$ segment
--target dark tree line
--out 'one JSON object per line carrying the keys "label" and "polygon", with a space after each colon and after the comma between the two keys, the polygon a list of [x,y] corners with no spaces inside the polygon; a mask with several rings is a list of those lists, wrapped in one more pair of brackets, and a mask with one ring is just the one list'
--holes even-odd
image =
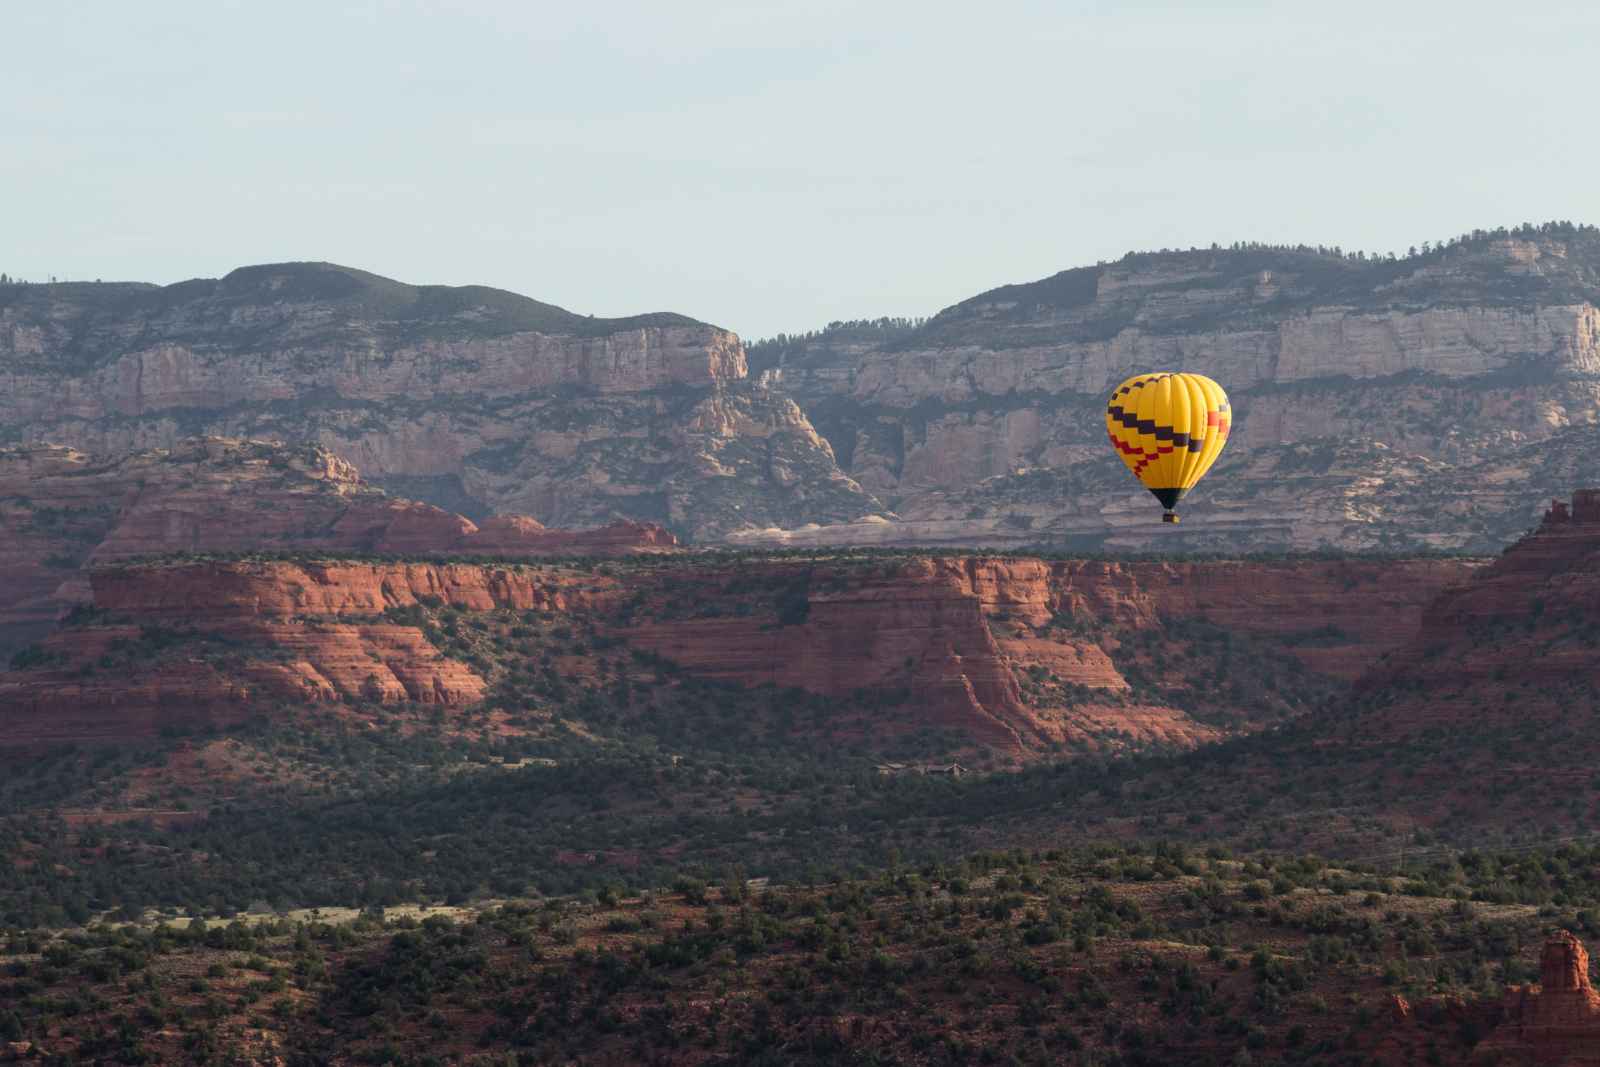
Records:
{"label": "dark tree line", "polygon": [[1542,223],[1525,222],[1517,226],[1479,229],[1437,241],[1423,241],[1420,246],[1410,246],[1403,257],[1391,252],[1347,251],[1338,245],[1284,244],[1254,241],[1236,241],[1225,247],[1215,242],[1208,248],[1164,248],[1149,252],[1127,252],[1121,262],[1132,262],[1151,257],[1184,253],[1219,252],[1263,252],[1308,255],[1359,262],[1394,262],[1438,256],[1456,250],[1483,247],[1493,241],[1514,238],[1529,239],[1540,237],[1575,239],[1600,237],[1600,227],[1565,220],[1553,220]]}

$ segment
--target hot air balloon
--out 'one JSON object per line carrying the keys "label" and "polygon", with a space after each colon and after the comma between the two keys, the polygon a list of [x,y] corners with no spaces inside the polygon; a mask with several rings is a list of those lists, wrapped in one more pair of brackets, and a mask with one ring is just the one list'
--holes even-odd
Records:
{"label": "hot air balloon", "polygon": [[1214,380],[1199,374],[1162,372],[1137,375],[1126,380],[1112,393],[1107,410],[1107,427],[1110,440],[1127,466],[1164,507],[1163,522],[1177,523],[1176,503],[1204,476],[1219,456],[1229,434],[1231,415],[1227,394]]}

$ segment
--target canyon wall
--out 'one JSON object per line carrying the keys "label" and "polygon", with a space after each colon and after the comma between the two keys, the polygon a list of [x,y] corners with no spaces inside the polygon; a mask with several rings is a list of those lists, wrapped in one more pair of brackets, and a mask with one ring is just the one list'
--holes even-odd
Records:
{"label": "canyon wall", "polygon": [[[620,559],[599,569],[544,565],[353,561],[136,561],[97,568],[92,575],[93,608],[26,654],[22,669],[0,679],[0,733],[18,742],[148,734],[165,714],[201,719],[254,703],[428,703],[463,709],[482,699],[497,668],[447,659],[427,641],[427,626],[396,620],[395,611],[537,614],[554,618],[698,678],[745,687],[771,686],[890,701],[881,730],[947,729],[979,748],[1021,760],[1060,749],[1119,750],[1132,744],[1188,747],[1313,710],[1301,697],[1340,690],[1368,662],[1407,640],[1426,603],[1475,567],[1464,560],[1120,563],[979,557],[727,561],[708,559]],[[175,635],[173,647],[102,682],[106,650],[137,642]]]}
{"label": "canyon wall", "polygon": [[[635,623],[624,631],[629,640],[707,676],[747,684],[768,682],[839,695],[861,689],[907,689],[934,724],[954,725],[996,746],[1038,752],[1063,743],[1102,742],[1120,732],[1135,739],[1188,745],[1224,736],[1229,715],[1198,716],[1166,699],[1202,706],[1213,698],[1202,679],[1177,664],[1190,639],[1166,631],[1175,620],[1195,620],[1272,645],[1270,653],[1340,682],[1352,680],[1370,659],[1409,639],[1424,604],[1472,571],[1467,561],[1130,563],[946,557],[832,571],[826,564],[769,564],[773,586],[805,595],[804,619],[779,627],[758,627],[730,614]],[[1136,687],[1118,666],[1118,659],[1161,672],[1171,665],[1171,675]],[[1147,657],[1129,647],[1129,634],[1161,634],[1161,646]],[[697,576],[696,584],[710,591],[738,582],[736,574]]]}
{"label": "canyon wall", "polygon": [[[1542,500],[1572,485],[1575,461],[1600,443],[1600,237],[1590,228],[1555,228],[1543,233],[1485,235],[1404,260],[1354,259],[1311,250],[1219,249],[1137,255],[976,296],[916,326],[845,324],[817,335],[756,346],[752,364],[795,396],[829,438],[846,471],[895,510],[897,520],[740,531],[735,538],[750,544],[1067,544],[1168,550],[1335,546],[1348,549],[1422,547],[1494,551],[1536,521]],[[1165,369],[1205,372],[1226,386],[1236,414],[1229,446],[1214,470],[1184,505],[1185,523],[1175,530],[1150,521],[1157,508],[1105,446],[1104,397],[1131,373]]]}
{"label": "canyon wall", "polygon": [[595,526],[621,518],[656,522],[702,539],[738,525],[854,519],[879,505],[837,469],[830,450],[792,400],[747,378],[744,350],[735,334],[673,314],[597,320],[492,289],[411,286],[330,264],[279,264],[166,287],[78,284],[0,287],[0,440],[66,445],[102,455],[168,447],[197,433],[318,444],[357,466],[374,482],[479,519],[490,513],[524,513],[550,525]]}
{"label": "canyon wall", "polygon": [[1359,679],[1359,690],[1379,705],[1360,718],[1357,730],[1371,740],[1409,738],[1435,730],[1526,727],[1540,721],[1577,728],[1577,718],[1593,705],[1592,688],[1600,673],[1600,490],[1580,490],[1571,501],[1553,500],[1540,526],[1467,581],[1442,593],[1423,613],[1417,634]]}
{"label": "canyon wall", "polygon": [[[927,545],[1238,551],[1292,548],[1495,551],[1536,521],[1541,498],[1565,491],[1600,440],[1600,232],[1564,224],[1476,235],[1400,259],[1353,257],[1331,250],[1248,246],[1141,254],[983,293],[921,322],[855,323],[746,348],[732,333],[673,314],[597,320],[489,288],[414,287],[332,264],[272,264],[169,287],[71,284],[0,287],[0,441],[60,444],[105,454],[161,447],[199,433],[316,443],[359,467],[377,484],[475,519],[510,512],[565,526],[595,526],[620,518],[656,522],[691,540],[764,546]],[[1229,389],[1236,417],[1229,447],[1173,528],[1152,521],[1156,507],[1107,449],[1101,424],[1106,393],[1128,374],[1165,367],[1210,373]]]}
{"label": "canyon wall", "polygon": [[316,446],[196,437],[178,442],[173,448],[105,458],[58,445],[0,448],[0,589],[0,670],[17,648],[47,631],[59,615],[90,599],[86,568],[115,559],[171,553],[332,550],[350,552],[475,555],[611,555],[672,550],[676,538],[657,525],[625,521],[585,531],[548,529],[527,516],[496,516],[479,524],[434,506],[390,497],[361,480],[355,466]]}

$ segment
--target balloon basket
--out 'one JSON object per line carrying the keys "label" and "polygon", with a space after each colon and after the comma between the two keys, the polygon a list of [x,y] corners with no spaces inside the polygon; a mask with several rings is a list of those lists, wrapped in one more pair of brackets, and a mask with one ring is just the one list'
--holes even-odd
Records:
{"label": "balloon basket", "polygon": [[1177,524],[1180,520],[1179,516],[1174,512],[1168,511],[1162,515],[1162,522],[1172,524]]}

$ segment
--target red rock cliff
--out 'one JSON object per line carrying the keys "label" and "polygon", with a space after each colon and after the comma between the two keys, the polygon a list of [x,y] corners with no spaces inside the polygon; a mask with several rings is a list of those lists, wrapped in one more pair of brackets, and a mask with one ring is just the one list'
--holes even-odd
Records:
{"label": "red rock cliff", "polygon": [[[94,604],[115,618],[170,628],[188,627],[275,649],[292,671],[259,665],[205,682],[206,697],[179,692],[169,700],[219,704],[237,698],[243,676],[247,693],[289,699],[364,696],[461,704],[481,697],[482,678],[446,672],[410,635],[410,658],[382,649],[362,659],[361,642],[400,640],[393,632],[373,630],[372,617],[389,609],[433,601],[470,611],[533,610],[573,616],[637,649],[665,657],[698,676],[739,684],[796,687],[823,694],[898,693],[902,728],[953,728],[981,746],[1025,756],[1064,742],[1119,746],[1134,741],[1189,746],[1262,723],[1259,710],[1179,678],[1174,689],[1139,688],[1118,663],[1162,667],[1123,644],[1143,632],[1157,640],[1155,656],[1176,654],[1185,639],[1162,630],[1174,620],[1193,619],[1266,643],[1263,654],[1299,659],[1326,678],[1348,678],[1354,665],[1397,645],[1439,589],[1469,573],[1470,562],[1445,561],[1132,564],[950,556],[859,562],[775,560],[616,567],[611,575],[567,568],[351,561],[164,563],[106,567],[93,574]],[[43,671],[0,685],[0,714],[100,703],[109,717],[135,698],[74,687],[58,672]],[[95,627],[68,630],[45,645],[76,663],[97,655]],[[1317,643],[1282,644],[1295,631],[1317,636]],[[366,659],[387,665],[369,681]],[[1197,702],[1199,717],[1182,709]]]}
{"label": "red rock cliff", "polygon": [[[773,563],[774,581],[804,582],[809,610],[802,623],[766,629],[739,618],[681,619],[636,625],[627,631],[630,640],[711,677],[843,693],[858,689],[909,687],[935,723],[963,726],[987,743],[1024,750],[1120,731],[1139,739],[1191,744],[1219,737],[1218,731],[1173,708],[1142,705],[1111,707],[1024,696],[1018,677],[1040,671],[1070,685],[1117,692],[1131,689],[1108,654],[1118,647],[1116,636],[1075,634],[1054,624],[1077,622],[1094,631],[1150,628],[1169,618],[1199,618],[1225,628],[1263,636],[1307,632],[1333,635],[1318,645],[1297,645],[1289,652],[1319,672],[1348,681],[1368,660],[1408,639],[1424,604],[1473,569],[1468,561],[1357,561],[1258,563],[1111,563],[974,557],[922,559],[867,568]],[[713,570],[699,580],[708,596],[736,575]]]}
{"label": "red rock cliff", "polygon": [[1420,1061],[1427,1046],[1452,1044],[1464,1028],[1486,1034],[1470,1052],[1460,1049],[1458,1062],[1470,1059],[1471,1064],[1528,1067],[1595,1067],[1600,1064],[1600,994],[1594,990],[1589,975],[1589,955],[1580,940],[1568,931],[1559,931],[1548,938],[1541,952],[1539,985],[1511,987],[1501,1000],[1465,1001],[1459,998],[1432,998],[1395,1012],[1374,1050],[1374,1063],[1389,1067]]}
{"label": "red rock cliff", "polygon": [[416,604],[423,597],[472,611],[501,609],[565,611],[596,610],[616,595],[616,584],[608,579],[584,576],[581,584],[538,568],[473,564],[310,561],[304,562],[232,562],[111,567],[92,574],[95,607],[145,620],[204,620],[212,618],[368,615]]}
{"label": "red rock cliff", "polygon": [[1564,930],[1548,939],[1541,953],[1541,981],[1537,987],[1512,988],[1502,1007],[1504,1021],[1474,1052],[1474,1063],[1521,1063],[1552,1067],[1593,1067],[1600,1064],[1600,994],[1593,989],[1589,975],[1589,955],[1578,937]]}
{"label": "red rock cliff", "polygon": [[[362,641],[379,641],[372,617],[426,600],[472,611],[536,609],[571,616],[704,677],[748,685],[793,686],[824,694],[895,693],[910,726],[948,726],[986,746],[1023,756],[1063,742],[1196,744],[1260,721],[1252,707],[1228,707],[1234,697],[1201,689],[1140,689],[1117,662],[1161,669],[1150,657],[1181,641],[1161,629],[1176,619],[1198,619],[1255,640],[1279,641],[1270,655],[1298,658],[1325,678],[1350,678],[1354,665],[1400,643],[1434,593],[1471,571],[1465,561],[1286,561],[1282,563],[1115,563],[948,556],[874,561],[768,560],[729,565],[715,559],[665,566],[622,566],[609,576],[570,568],[323,560],[106,566],[93,575],[94,605],[118,619],[172,629],[187,627],[278,650],[275,659],[297,664],[290,672],[253,666],[239,677],[213,677],[193,692],[170,678],[157,687],[170,704],[224,705],[243,691],[285,699],[366,696],[463,704],[482,697],[483,679],[443,667],[411,636],[408,657],[376,647],[365,658],[387,665],[373,682],[363,669]],[[31,672],[0,691],[0,703],[35,714],[92,695],[53,672]],[[46,650],[82,663],[98,654],[94,626],[46,640]],[[1131,653],[1124,643],[1144,631],[1157,641],[1154,653]],[[92,702],[115,718],[115,691],[96,689]],[[1318,640],[1284,645],[1279,638],[1298,631]],[[1202,719],[1181,708],[1200,701]]]}
{"label": "red rock cliff", "polygon": [[133,556],[179,552],[226,552],[289,549],[429,555],[613,555],[670,550],[677,540],[659,525],[621,521],[597,530],[552,530],[526,516],[496,516],[479,526],[464,517],[425,504],[392,498],[362,482],[354,466],[319,448],[217,438],[195,438],[170,449],[107,459],[56,446],[0,449],[0,590],[0,671],[15,648],[43,632],[67,607],[90,599],[84,566]]}
{"label": "red rock cliff", "polygon": [[1430,728],[1470,722],[1479,727],[1566,716],[1600,670],[1600,492],[1579,491],[1571,508],[1555,502],[1542,525],[1464,583],[1445,591],[1426,609],[1415,637],[1360,679],[1359,689],[1387,703],[1382,712],[1364,716],[1359,727],[1372,740],[1411,736]]}

